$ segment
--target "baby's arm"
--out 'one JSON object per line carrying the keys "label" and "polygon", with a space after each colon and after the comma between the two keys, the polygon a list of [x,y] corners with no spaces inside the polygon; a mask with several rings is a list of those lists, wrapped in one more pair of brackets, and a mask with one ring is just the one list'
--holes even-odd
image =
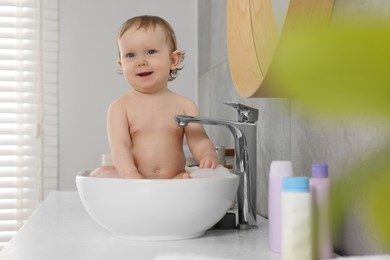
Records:
{"label": "baby's arm", "polygon": [[[195,158],[199,163],[199,168],[215,168],[219,165],[218,160],[214,145],[213,144],[208,137],[201,124],[193,123],[185,127],[185,131],[187,142],[191,151]],[[186,115],[198,116],[199,114],[198,110],[194,103],[190,102],[186,108]]]}
{"label": "baby's arm", "polygon": [[132,152],[132,145],[131,138],[129,132],[129,126],[127,117],[127,113],[124,105],[121,100],[117,100],[109,107],[107,119],[107,126],[109,142],[111,150],[111,154],[114,165],[118,172],[118,177],[125,178],[144,178],[138,171],[134,163]]}

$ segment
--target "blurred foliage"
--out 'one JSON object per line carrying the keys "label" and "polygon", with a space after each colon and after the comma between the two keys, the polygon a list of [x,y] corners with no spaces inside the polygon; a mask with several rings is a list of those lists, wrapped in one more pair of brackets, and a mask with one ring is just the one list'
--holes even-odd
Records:
{"label": "blurred foliage", "polygon": [[334,22],[330,27],[318,29],[314,26],[304,30],[295,30],[289,35],[283,35],[273,62],[270,72],[276,86],[289,95],[298,98],[320,112],[346,113],[384,116],[389,119],[390,115],[390,21],[358,20],[350,19],[353,21],[344,21]]}
{"label": "blurred foliage", "polygon": [[334,183],[333,181],[332,197],[331,201],[333,217],[334,229],[337,230],[342,223],[346,212],[351,204],[355,201],[360,201],[361,211],[367,213],[365,218],[369,220],[369,225],[375,233],[381,239],[382,245],[385,250],[390,252],[390,173],[390,144],[386,149],[378,153],[372,154],[370,158],[352,168],[347,172],[338,177]]}
{"label": "blurred foliage", "polygon": [[[383,118],[385,123],[390,123],[390,20],[380,20],[355,17],[351,19],[334,21],[327,28],[311,26],[287,35],[283,35],[269,73],[273,84],[282,93],[289,96],[306,105],[309,110],[319,112],[335,119],[339,117],[358,117],[362,116]],[[390,252],[390,144],[382,152],[372,155],[369,159],[354,167],[337,178],[333,189],[332,204],[335,222],[340,223],[348,206],[354,200],[363,201],[364,208],[361,212],[366,212],[372,229],[381,239],[385,250]]]}

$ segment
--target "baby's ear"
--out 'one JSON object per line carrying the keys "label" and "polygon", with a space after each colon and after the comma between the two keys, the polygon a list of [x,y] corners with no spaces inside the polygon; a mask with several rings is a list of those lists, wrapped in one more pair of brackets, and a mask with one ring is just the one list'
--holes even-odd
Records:
{"label": "baby's ear", "polygon": [[122,75],[123,74],[122,63],[120,59],[119,58],[117,62],[118,66],[118,71],[117,69],[118,74]]}
{"label": "baby's ear", "polygon": [[182,54],[179,50],[175,50],[177,51],[172,52],[171,57],[171,70],[173,70],[177,69],[178,64],[181,62],[182,58]]}

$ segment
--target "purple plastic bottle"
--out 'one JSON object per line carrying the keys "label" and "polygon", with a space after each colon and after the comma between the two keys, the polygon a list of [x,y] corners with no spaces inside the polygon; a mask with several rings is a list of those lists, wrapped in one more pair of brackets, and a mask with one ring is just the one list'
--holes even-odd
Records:
{"label": "purple plastic bottle", "polygon": [[277,253],[281,253],[281,201],[282,185],[282,181],[283,177],[293,176],[293,170],[291,161],[273,161],[270,166],[269,183],[268,211],[269,227],[269,242],[271,251]]}
{"label": "purple plastic bottle", "polygon": [[312,196],[313,206],[313,213],[316,220],[313,222],[316,223],[314,227],[314,254],[317,256],[316,259],[329,259],[333,257],[333,245],[331,233],[330,218],[330,207],[329,203],[330,197],[330,181],[328,177],[328,165],[324,164],[312,164],[312,176],[310,179],[310,191]]}

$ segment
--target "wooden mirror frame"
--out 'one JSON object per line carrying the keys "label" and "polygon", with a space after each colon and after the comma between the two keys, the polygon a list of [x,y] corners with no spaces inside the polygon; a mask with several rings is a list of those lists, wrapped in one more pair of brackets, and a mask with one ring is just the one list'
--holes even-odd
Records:
{"label": "wooden mirror frame", "polygon": [[278,43],[283,34],[292,33],[297,29],[295,26],[315,24],[314,22],[329,22],[332,15],[335,0],[289,0],[287,13],[281,33],[279,33],[276,24],[274,12],[272,5],[272,0],[227,0],[227,41],[228,57],[231,76],[236,90],[241,97],[261,97],[274,96],[271,87],[267,84],[266,75],[271,66],[273,56],[277,50]]}

